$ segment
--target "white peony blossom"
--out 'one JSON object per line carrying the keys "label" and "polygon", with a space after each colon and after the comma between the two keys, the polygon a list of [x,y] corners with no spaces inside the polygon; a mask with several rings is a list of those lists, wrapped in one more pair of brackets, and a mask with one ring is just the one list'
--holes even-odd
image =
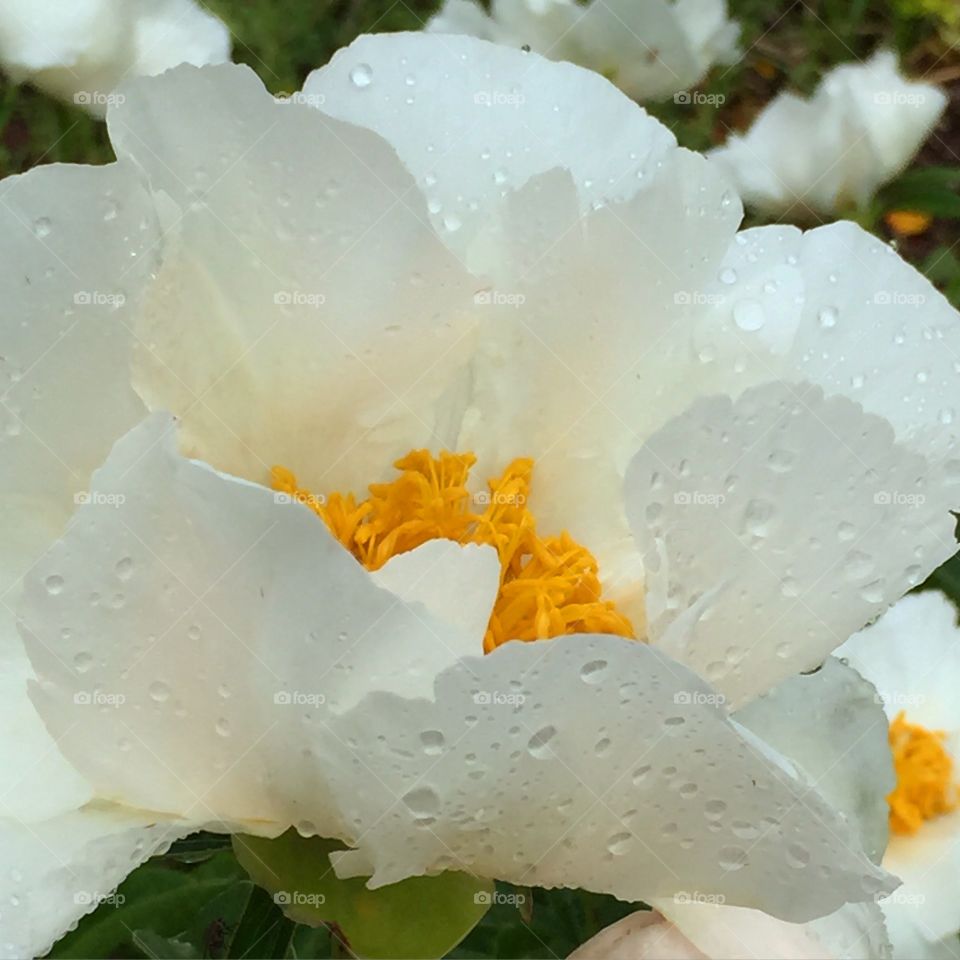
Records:
{"label": "white peony blossom", "polygon": [[494,0],[489,14],[474,0],[445,0],[444,7],[427,22],[427,31],[474,36],[516,48],[526,47],[553,60],[566,60],[600,72],[636,100],[658,99],[696,86],[715,63],[732,64],[738,57],[739,25],[728,19],[726,0],[594,0],[585,6],[570,0]]}
{"label": "white peony blossom", "polygon": [[831,214],[851,204],[864,204],[882,184],[893,178],[906,167],[935,126],[948,100],[938,87],[906,80],[898,71],[895,54],[883,50],[863,64],[843,64],[829,72],[809,100],[788,92],[779,94],[761,111],[746,134],[732,135],[726,143],[708,154],[734,183],[746,203],[766,213],[805,219],[812,213]]}
{"label": "white peony blossom", "polygon": [[200,65],[226,62],[230,56],[230,39],[226,26],[194,0],[5,0],[0,7],[0,65],[15,81],[32,83],[52,95],[81,105],[97,116],[103,116],[108,105],[116,101],[115,87],[128,78],[158,74],[181,63]]}
{"label": "white peony blossom", "polygon": [[[3,183],[0,278],[3,288],[3,684],[2,890],[2,954],[38,953],[148,855],[200,827],[275,836],[289,827],[347,841],[335,869],[378,886],[450,868],[530,886],[574,886],[647,902],[694,890],[799,923],[892,890],[894,881],[875,864],[885,837],[876,703],[861,695],[853,715],[832,708],[862,681],[837,662],[797,678],[951,555],[960,473],[947,398],[956,390],[960,317],[923,277],[856,225],[738,230],[743,210],[718,173],[597,74],[469,38],[415,34],[360,38],[309,78],[299,97],[275,100],[247,67],[182,68],[128,85],[108,124],[119,161],[105,167],[44,167]],[[793,717],[803,705],[819,739],[845,750],[841,777],[830,749],[811,756],[773,716]]]}
{"label": "white peony blossom", "polygon": [[[901,760],[900,789],[893,810],[907,810],[909,820],[893,830],[883,864],[904,882],[890,897],[880,900],[897,960],[945,960],[960,957],[960,810],[956,806],[960,776],[960,704],[956,695],[960,678],[960,633],[955,606],[939,592],[931,591],[905,597],[873,625],[852,638],[836,652],[874,684],[892,726],[892,741],[914,746],[913,761]],[[938,813],[937,794],[932,788],[920,795],[906,789],[919,778],[942,789],[947,807]]]}

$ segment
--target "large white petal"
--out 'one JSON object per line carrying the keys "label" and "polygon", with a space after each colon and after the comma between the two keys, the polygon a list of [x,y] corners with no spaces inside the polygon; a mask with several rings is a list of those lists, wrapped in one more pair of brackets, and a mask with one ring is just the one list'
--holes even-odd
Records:
{"label": "large white petal", "polygon": [[960,496],[959,478],[936,469],[920,455],[894,442],[891,426],[843,397],[827,397],[816,387],[773,383],[744,392],[735,403],[724,397],[703,398],[647,442],[630,465],[627,482],[627,511],[644,555],[654,595],[663,598],[661,608],[649,609],[652,640],[718,686],[736,706],[795,672],[813,668],[852,633],[919,582],[955,551],[951,508]]}
{"label": "large white petal", "polygon": [[37,823],[25,824],[0,818],[0,844],[3,850],[4,868],[0,882],[0,926],[0,957],[9,960],[44,956],[57,939],[80,919],[109,897],[124,878],[150,856],[165,852],[174,840],[202,828],[202,824],[160,818],[149,814],[106,805],[92,806]]}
{"label": "large white petal", "polygon": [[173,199],[178,207],[167,230],[164,262],[147,308],[137,366],[137,386],[152,407],[171,410],[183,419],[186,450],[233,474],[265,482],[271,465],[282,463],[315,491],[361,490],[384,475],[393,460],[415,447],[450,445],[452,438],[439,435],[442,413],[439,404],[470,352],[474,284],[430,228],[420,193],[388,145],[376,135],[294,102],[276,102],[248,67],[228,66],[198,70],[186,67],[126,87],[126,102],[108,118],[117,153],[134,158],[156,190]]}
{"label": "large white petal", "polygon": [[[647,175],[676,148],[672,134],[596,73],[467,37],[414,34],[362,36],[336,54],[329,64],[309,76],[303,88],[308,99],[321,97],[320,108],[332,116],[371,128],[393,145],[427,197],[432,220],[444,239],[476,268],[485,270],[489,257],[470,249],[478,231],[496,217],[505,192],[522,186],[533,176],[560,167],[571,171],[583,211],[598,200],[630,197]],[[441,138],[434,124],[437,116],[444,118]]]}
{"label": "large white petal", "polygon": [[865,851],[877,863],[887,846],[889,809],[885,799],[895,786],[886,717],[875,687],[832,656],[827,658],[820,669],[811,674],[791,676],[735,714],[734,718],[796,764],[815,783],[819,792],[857,828]]}
{"label": "large white petal", "polygon": [[[436,672],[471,650],[482,651],[481,609],[489,610],[499,581],[490,575],[491,551],[475,548],[430,549],[405,561],[406,571],[428,576],[440,600],[408,603],[379,586],[304,505],[275,497],[268,489],[225,476],[177,454],[175,432],[169,419],[157,414],[120,441],[94,479],[94,494],[115,503],[113,510],[86,505],[28,578],[23,614],[25,639],[39,679],[33,698],[62,749],[95,786],[99,796],[182,815],[287,824],[312,821],[328,836],[343,832],[339,809],[330,804],[324,785],[328,763],[353,769],[348,745],[328,733],[330,717],[358,702],[369,690],[392,690],[411,697],[429,694]],[[418,601],[428,597],[416,578],[385,568],[378,580]],[[426,607],[458,617],[448,625]],[[460,592],[460,612],[450,602],[453,591]]]}
{"label": "large white petal", "polygon": [[[522,885],[582,887],[635,901],[695,889],[799,921],[835,909],[846,900],[865,900],[887,881],[862,853],[848,827],[806,782],[791,779],[736,732],[710,687],[651,647],[614,636],[563,637],[544,643],[509,643],[484,659],[465,660],[438,676],[433,702],[376,693],[334,723],[339,736],[353,745],[366,781],[359,787],[355,772],[331,768],[332,790],[351,804],[353,840],[363,864],[373,868],[373,887],[444,868],[465,869]],[[349,855],[338,859],[337,869],[354,874]],[[429,751],[424,749],[423,731],[431,731]]]}
{"label": "large white petal", "polygon": [[0,526],[4,530],[0,546],[0,712],[6,733],[0,747],[0,814],[41,819],[83,804],[90,792],[66,763],[27,699],[27,680],[32,674],[15,629],[14,613],[22,577],[63,528],[77,501],[86,498],[90,472],[101,462],[114,440],[143,415],[143,407],[129,385],[130,324],[142,298],[142,288],[155,264],[158,233],[150,201],[129,165],[116,164],[100,167],[46,166],[0,184],[0,279],[5,315],[0,363]]}

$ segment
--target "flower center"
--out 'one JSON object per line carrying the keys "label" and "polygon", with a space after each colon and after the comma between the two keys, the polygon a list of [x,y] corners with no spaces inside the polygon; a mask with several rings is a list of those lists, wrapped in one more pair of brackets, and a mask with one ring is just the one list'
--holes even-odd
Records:
{"label": "flower center", "polygon": [[401,474],[390,482],[370,485],[368,498],[358,502],[353,494],[334,493],[320,498],[299,487],[295,475],[283,466],[271,469],[272,489],[286,493],[311,507],[337,539],[369,570],[379,569],[391,558],[435,539],[490,545],[497,550],[501,567],[500,586],[483,643],[485,653],[510,640],[537,640],[578,633],[605,633],[634,638],[633,626],[602,594],[597,562],[591,553],[565,533],[544,538],[537,533],[535,519],[526,506],[534,464],[530,459],[515,459],[499,478],[488,481],[489,492],[472,495],[466,484],[476,456],[443,452],[435,458],[426,450],[414,450],[394,464]]}
{"label": "flower center", "polygon": [[889,737],[896,777],[896,787],[887,797],[890,813],[890,828],[893,833],[914,835],[925,821],[954,810],[958,805],[958,791],[953,779],[953,761],[943,745],[945,732],[928,730],[924,727],[907,722],[902,710],[890,724]]}

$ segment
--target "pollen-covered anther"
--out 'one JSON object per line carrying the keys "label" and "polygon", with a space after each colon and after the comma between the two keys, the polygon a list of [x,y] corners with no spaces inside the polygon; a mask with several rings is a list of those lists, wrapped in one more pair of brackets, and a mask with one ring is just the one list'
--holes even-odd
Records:
{"label": "pollen-covered anther", "polygon": [[896,787],[887,797],[890,813],[890,830],[898,834],[915,834],[926,821],[950,812],[957,808],[960,798],[953,774],[953,761],[943,744],[946,734],[942,731],[932,731],[906,720],[905,712],[901,711],[890,724],[889,737],[896,777]]}
{"label": "pollen-covered anther", "polygon": [[475,455],[444,452],[435,458],[426,450],[416,450],[394,463],[401,475],[390,482],[370,485],[368,499],[358,502],[352,494],[334,493],[321,498],[298,486],[295,474],[283,467],[272,468],[272,488],[308,505],[326,524],[329,530],[367,569],[377,570],[396,554],[407,552],[434,538],[489,545],[497,550],[501,567],[500,587],[483,642],[486,653],[510,639],[536,640],[577,633],[604,633],[634,637],[632,625],[602,594],[597,562],[591,553],[566,533],[542,538],[527,506],[534,461],[515,459],[499,478],[489,481],[487,492],[472,495],[467,485]]}

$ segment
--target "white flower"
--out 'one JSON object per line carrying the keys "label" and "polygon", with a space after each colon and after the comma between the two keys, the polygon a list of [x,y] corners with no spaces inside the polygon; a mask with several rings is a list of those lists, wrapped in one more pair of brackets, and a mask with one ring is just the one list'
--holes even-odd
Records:
{"label": "white flower", "polygon": [[[700,890],[796,923],[891,889],[872,859],[879,840],[875,809],[764,716],[831,703],[854,682],[840,665],[790,681],[879,613],[954,551],[952,516],[960,475],[943,399],[956,387],[957,314],[919,274],[878,241],[849,223],[805,233],[780,226],[737,233],[742,210],[707,160],[678,148],[670,134],[597,74],[463,37],[364,36],[310,77],[299,98],[273,99],[247,67],[182,68],[127,86],[108,123],[119,162],[105,167],[46,167],[4,182],[3,844],[6,954],[37,953],[148,854],[201,826],[274,835],[295,824],[303,832],[341,838],[352,848],[336,860],[339,874],[369,876],[372,887],[451,867],[535,886],[608,890],[627,901]],[[358,508],[338,495],[395,480],[391,462],[421,448],[473,451],[475,480],[464,481],[465,460],[410,454],[399,480]],[[871,770],[876,743],[864,727],[843,768]],[[833,711],[815,719],[823,739],[845,744]],[[498,642],[581,630],[546,642]]]}
{"label": "white flower", "polygon": [[[948,761],[940,787],[955,801],[960,761],[960,706],[956,693],[960,679],[960,633],[955,606],[939,592],[931,591],[905,597],[873,625],[850,639],[837,652],[875,685],[896,737],[912,735],[914,743],[926,745],[927,750],[913,754],[926,761],[928,774],[937,772],[929,767],[942,749]],[[903,885],[881,902],[897,960],[943,960],[960,955],[960,810],[951,809],[936,816],[934,810],[911,809],[917,820],[893,831],[883,862],[885,867],[903,880]],[[900,779],[903,800],[912,796],[903,789],[904,781],[912,782],[910,764],[905,763]],[[942,741],[923,732],[944,732]]]}
{"label": "white flower", "polygon": [[763,109],[745,135],[732,135],[726,143],[708,154],[734,183],[746,203],[770,214],[808,218],[811,213],[828,214],[851,204],[864,204],[881,185],[902,171],[932,131],[947,103],[945,94],[935,86],[905,80],[898,70],[894,53],[882,50],[865,63],[840,65],[827,74],[809,101],[789,92],[778,95]]}
{"label": "white flower", "polygon": [[0,9],[0,66],[16,81],[29,81],[50,94],[82,106],[99,117],[116,101],[115,87],[130,77],[155,75],[181,63],[200,65],[226,62],[230,55],[230,38],[225,24],[191,0],[34,0],[5,0]]}
{"label": "white flower", "polygon": [[441,10],[426,25],[428,32],[471,35],[516,48],[526,47],[554,60],[566,60],[600,72],[636,100],[659,99],[696,86],[715,63],[732,64],[738,57],[739,25],[728,19],[726,0],[593,0],[585,6],[570,0],[494,0],[489,14],[474,0],[446,0]]}
{"label": "white flower", "polygon": [[602,930],[570,955],[569,960],[750,960],[761,957],[783,960],[877,960],[889,957],[889,948],[880,911],[874,904],[851,904],[831,915],[803,924],[790,923],[750,909],[707,902],[656,903],[653,910],[636,912]]}

